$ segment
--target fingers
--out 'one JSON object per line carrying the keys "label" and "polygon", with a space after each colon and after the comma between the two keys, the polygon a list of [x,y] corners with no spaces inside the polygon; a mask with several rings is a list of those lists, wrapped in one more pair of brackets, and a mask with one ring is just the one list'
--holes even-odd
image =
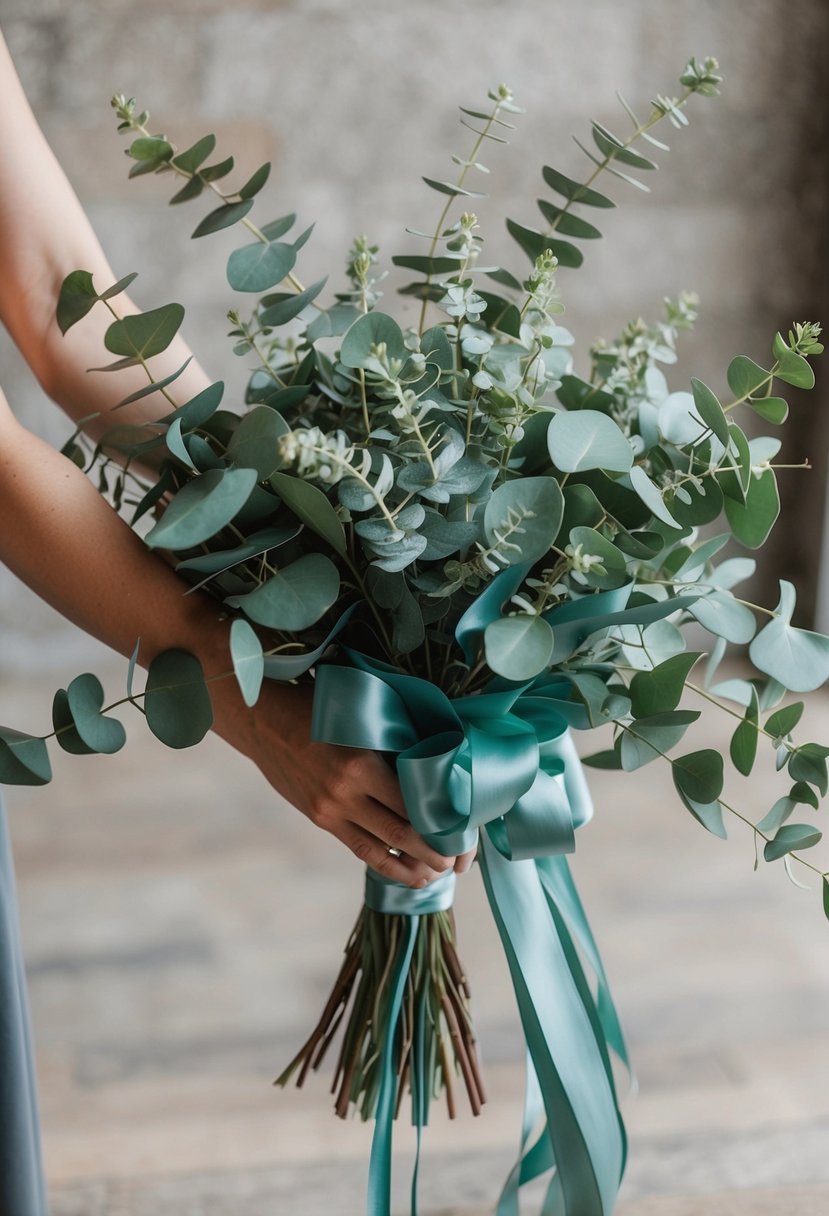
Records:
{"label": "fingers", "polygon": [[362,792],[405,819],[407,815],[398,779],[392,767],[377,755],[363,753],[366,761],[363,772],[363,787]]}
{"label": "fingers", "polygon": [[409,824],[407,820],[367,798],[351,816],[352,821],[388,846],[396,849],[428,867],[434,876],[452,867],[456,858],[443,856],[428,845]]}
{"label": "fingers", "polygon": [[439,876],[437,872],[421,862],[405,856],[397,857],[389,852],[389,846],[357,824],[351,823],[344,826],[338,837],[355,855],[360,861],[385,877],[397,881],[414,888],[422,888]]}
{"label": "fingers", "polygon": [[477,851],[477,847],[459,856],[455,859],[454,868],[455,873],[460,874],[466,874],[471,868],[475,859]]}

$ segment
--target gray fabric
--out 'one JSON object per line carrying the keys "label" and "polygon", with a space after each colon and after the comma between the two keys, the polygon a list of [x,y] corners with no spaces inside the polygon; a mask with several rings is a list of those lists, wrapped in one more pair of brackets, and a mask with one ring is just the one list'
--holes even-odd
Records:
{"label": "gray fabric", "polygon": [[0,804],[0,1216],[47,1216],[47,1203],[41,1156],[36,1088],[23,963],[20,948],[16,895],[11,853],[4,810]]}

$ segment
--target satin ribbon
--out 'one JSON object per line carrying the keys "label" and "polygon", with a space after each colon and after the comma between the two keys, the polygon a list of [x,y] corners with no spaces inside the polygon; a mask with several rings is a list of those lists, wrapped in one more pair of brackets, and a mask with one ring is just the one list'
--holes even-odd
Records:
{"label": "satin ribbon", "polygon": [[[567,672],[551,672],[523,685],[495,678],[483,693],[450,700],[436,685],[345,648],[350,666],[326,664],[317,667],[312,732],[314,739],[393,754],[409,818],[416,831],[439,852],[452,856],[472,849],[480,837],[479,857],[488,900],[505,950],[527,1045],[527,1081],[520,1156],[503,1189],[497,1216],[518,1216],[520,1186],[552,1170],[540,1216],[611,1216],[625,1164],[626,1144],[610,1060],[611,1049],[628,1066],[625,1044],[602,964],[563,854],[574,850],[574,832],[592,816],[592,802],[568,728],[592,726],[585,706],[572,700]],[[421,893],[369,877],[366,887],[379,910],[410,916],[405,947],[399,954],[392,981],[392,999],[369,1175],[369,1216],[390,1216],[392,1123],[397,1082],[392,1069],[393,1041],[423,905]],[[584,595],[544,614],[554,633],[553,665],[563,663],[594,635],[620,625],[647,625],[693,604],[696,595],[653,601],[641,596],[631,608],[632,583],[611,591]],[[469,664],[477,657],[483,632],[527,576],[529,566],[515,566],[494,578],[458,621],[455,636]],[[414,1044],[413,1111],[419,1142],[428,1103],[422,1047]],[[416,1215],[417,1162],[413,1178],[411,1212]]]}

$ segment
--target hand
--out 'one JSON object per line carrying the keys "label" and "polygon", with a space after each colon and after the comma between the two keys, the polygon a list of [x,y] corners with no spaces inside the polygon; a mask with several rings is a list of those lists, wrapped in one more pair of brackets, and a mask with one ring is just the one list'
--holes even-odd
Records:
{"label": "hand", "polygon": [[[429,846],[408,823],[399,785],[391,768],[377,753],[316,742],[310,739],[312,688],[264,683],[257,706],[250,710],[243,707],[232,679],[213,682],[211,687],[216,715],[215,730],[254,762],[273,787],[317,826],[333,834],[365,864],[385,876],[413,887],[423,887],[450,868],[461,874],[471,867],[475,851],[456,857],[444,857]],[[399,850],[399,858],[388,850]]]}

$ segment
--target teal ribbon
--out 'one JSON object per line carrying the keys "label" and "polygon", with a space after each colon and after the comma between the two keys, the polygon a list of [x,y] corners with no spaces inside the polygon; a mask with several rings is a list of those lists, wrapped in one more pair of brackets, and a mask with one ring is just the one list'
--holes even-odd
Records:
{"label": "teal ribbon", "polygon": [[[494,679],[482,694],[450,699],[432,683],[345,648],[349,666],[325,664],[317,668],[312,733],[319,740],[394,754],[407,812],[414,828],[433,848],[447,856],[469,851],[481,837],[479,856],[488,900],[505,950],[527,1045],[527,1084],[519,1160],[508,1177],[498,1205],[498,1216],[518,1216],[520,1186],[552,1171],[540,1216],[611,1216],[625,1164],[626,1144],[610,1060],[611,1050],[628,1066],[624,1039],[599,955],[564,856],[573,851],[575,830],[592,816],[592,802],[568,729],[592,726],[586,707],[571,700],[572,680],[555,669],[526,684]],[[393,971],[391,1005],[369,1178],[368,1216],[390,1216],[391,1127],[396,1098],[393,1070],[393,1042],[420,916],[452,899],[448,879],[431,897],[368,874],[367,897],[373,908],[409,917],[408,934]],[[696,595],[653,600],[634,591],[632,583],[610,591],[584,594],[544,614],[555,637],[551,667],[557,668],[597,635],[621,625],[647,625],[694,604]],[[508,568],[492,580],[461,617],[454,633],[468,664],[478,656],[483,632],[528,575],[529,565]],[[419,1142],[428,1111],[423,1044],[414,1044],[413,1113]],[[416,1215],[417,1162],[413,1178],[411,1212]]]}
{"label": "teal ribbon", "polygon": [[[590,818],[593,807],[568,727],[588,725],[583,707],[569,700],[570,682],[555,676],[452,700],[432,684],[353,651],[345,651],[354,666],[324,665],[317,669],[312,732],[315,739],[395,754],[402,791],[412,826],[438,851],[451,856],[474,847],[482,827],[480,857],[487,895],[507,956],[530,1060],[521,1157],[504,1188],[497,1216],[517,1216],[519,1187],[547,1170],[555,1169],[542,1216],[611,1216],[624,1165],[625,1143],[609,1062],[608,1045],[626,1060],[624,1042],[597,951],[563,856],[574,849],[574,830]],[[392,1047],[414,936],[394,971],[388,1032],[369,1173],[368,1216],[388,1216],[390,1211],[392,1114],[396,1099]],[[376,909],[410,916],[409,928],[448,898],[438,879],[435,907],[419,902],[431,888],[413,891],[368,873],[367,897]],[[425,1121],[423,1079],[415,1068],[414,1116],[418,1131]],[[578,951],[596,973],[598,992],[594,1000]],[[547,1120],[536,1143],[529,1143],[539,1119]],[[416,1212],[415,1177],[411,1211]]]}

